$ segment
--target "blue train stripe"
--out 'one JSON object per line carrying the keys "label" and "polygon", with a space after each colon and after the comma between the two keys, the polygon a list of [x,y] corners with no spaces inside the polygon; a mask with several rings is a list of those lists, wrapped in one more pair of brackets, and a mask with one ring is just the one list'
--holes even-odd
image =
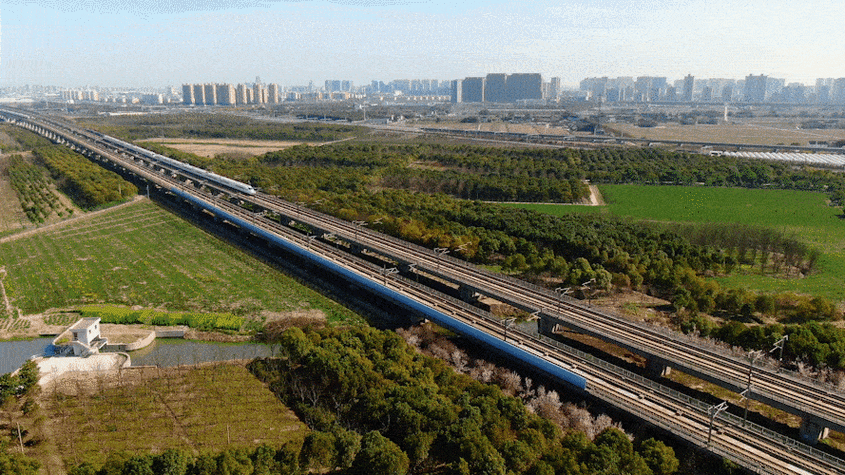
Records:
{"label": "blue train stripe", "polygon": [[425,305],[379,283],[347,269],[317,254],[276,236],[215,206],[205,203],[173,187],[171,192],[213,213],[217,216],[255,234],[292,253],[314,262],[320,266],[386,298],[399,305],[416,311],[443,327],[473,339],[496,349],[579,389],[584,390],[586,386],[586,379],[563,368],[522,349],[508,343],[499,338]]}

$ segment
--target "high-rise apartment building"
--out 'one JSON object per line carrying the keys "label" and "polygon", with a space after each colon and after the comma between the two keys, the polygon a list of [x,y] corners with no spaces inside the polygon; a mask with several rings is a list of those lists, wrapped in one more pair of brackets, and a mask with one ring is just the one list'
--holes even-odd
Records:
{"label": "high-rise apartment building", "polygon": [[845,78],[839,78],[833,80],[830,90],[830,102],[837,104],[845,104]]}
{"label": "high-rise apartment building", "polygon": [[549,96],[550,99],[556,99],[560,96],[561,92],[561,77],[554,77],[550,79]]}
{"label": "high-rise apartment building", "polygon": [[702,89],[700,97],[700,102],[711,102],[712,100],[712,88],[709,86],[704,86]]}
{"label": "high-rise apartment building", "polygon": [[496,73],[492,74],[488,74],[485,79],[484,90],[484,101],[498,103],[508,102],[507,97],[507,75],[503,73]]}
{"label": "high-rise apartment building", "polygon": [[694,77],[691,75],[687,75],[683,81],[683,90],[681,98],[681,102],[691,102],[693,99],[694,81]]}
{"label": "high-rise apartment building", "polygon": [[543,100],[542,89],[543,83],[541,74],[537,73],[517,73],[507,76],[507,102],[516,102],[522,100]]}
{"label": "high-rise apartment building", "polygon": [[194,104],[199,105],[204,105],[206,101],[205,100],[205,90],[203,84],[194,84],[193,86]]}
{"label": "high-rise apartment building", "polygon": [[217,103],[221,105],[226,105],[231,106],[237,104],[235,87],[233,85],[228,83],[226,84],[217,84]]}
{"label": "high-rise apartment building", "polygon": [[236,105],[244,105],[249,103],[249,99],[247,91],[249,90],[245,84],[238,84],[236,91]]}
{"label": "high-rise apartment building", "polygon": [[748,75],[745,80],[744,98],[744,102],[761,103],[765,100],[767,76],[761,74],[760,76]]}
{"label": "high-rise apartment building", "polygon": [[459,103],[463,102],[463,80],[459,80],[452,81],[451,94],[451,103]]}
{"label": "high-rise apartment building", "polygon": [[462,102],[484,102],[485,98],[485,78],[479,77],[468,77],[463,80],[462,89]]}
{"label": "high-rise apartment building", "polygon": [[280,93],[278,84],[272,83],[267,86],[267,102],[274,104],[280,103]]}
{"label": "high-rise apartment building", "polygon": [[725,85],[722,89],[721,96],[722,101],[727,103],[732,101],[733,93],[733,86],[729,84]]}
{"label": "high-rise apartment building", "polygon": [[253,99],[252,103],[258,104],[262,104],[266,102],[265,97],[265,90],[263,86],[259,83],[255,83],[252,88],[253,94]]}
{"label": "high-rise apartment building", "polygon": [[207,105],[217,105],[216,90],[216,86],[213,84],[204,84],[204,103]]}
{"label": "high-rise apartment building", "polygon": [[187,105],[191,105],[195,104],[193,88],[193,85],[189,84],[183,84],[182,89],[183,100],[183,104]]}

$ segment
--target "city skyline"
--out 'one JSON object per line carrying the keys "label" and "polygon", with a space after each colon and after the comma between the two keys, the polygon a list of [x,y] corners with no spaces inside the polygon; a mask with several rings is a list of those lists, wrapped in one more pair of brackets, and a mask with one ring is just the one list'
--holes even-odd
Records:
{"label": "city skyline", "polygon": [[686,76],[740,79],[754,73],[810,85],[818,78],[844,77],[845,65],[838,57],[845,43],[845,35],[838,22],[838,8],[828,2],[747,2],[687,0],[667,1],[542,1],[523,3],[506,1],[447,3],[442,1],[284,1],[252,0],[192,2],[181,0],[164,5],[148,0],[133,3],[45,0],[37,6],[26,0],[6,0],[0,12],[0,86],[36,84],[76,87],[87,85],[147,87],[212,82],[243,82],[256,75],[284,86],[319,83],[328,78],[344,78],[363,85],[373,79],[428,78],[444,80],[487,75],[492,72],[529,71],[542,73],[543,78],[560,77],[563,85],[575,87],[581,79],[596,76],[662,76],[679,80]]}

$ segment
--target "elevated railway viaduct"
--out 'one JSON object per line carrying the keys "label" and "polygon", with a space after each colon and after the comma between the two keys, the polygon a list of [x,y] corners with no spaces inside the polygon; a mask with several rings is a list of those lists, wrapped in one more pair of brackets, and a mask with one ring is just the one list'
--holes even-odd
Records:
{"label": "elevated railway viaduct", "polygon": [[[381,253],[413,272],[424,272],[462,285],[464,296],[482,293],[540,315],[540,328],[548,333],[563,324],[650,356],[659,366],[671,364],[725,383],[719,373],[733,366],[731,380],[737,390],[750,365],[699,348],[657,330],[627,322],[541,288],[484,271],[452,257],[415,246],[261,193],[251,196],[234,192],[222,197],[203,191],[209,185],[193,181],[123,150],[109,149],[84,131],[56,121],[31,117],[16,111],[0,110],[0,116],[77,150],[96,160],[112,162],[112,166],[146,181],[221,219],[290,252],[301,255],[346,279],[366,287],[441,324],[532,365],[553,376],[667,430],[760,473],[844,473],[844,462],[800,443],[754,425],[708,405],[545,338],[535,338],[507,327],[500,321],[474,307],[425,288],[407,278],[389,273],[331,245],[329,237],[346,240],[350,246]],[[767,383],[773,401],[796,411],[798,406],[808,426],[841,428],[841,395],[802,381],[793,381],[794,376],[771,371],[774,382]],[[316,234],[310,237],[268,218],[271,213],[310,227]],[[764,370],[755,370],[755,395]],[[682,355],[695,354],[698,361],[684,363]],[[253,211],[248,211],[234,202],[252,202]],[[649,346],[649,342],[664,344],[667,340],[673,344],[658,348]],[[777,386],[798,388],[779,391]],[[803,391],[810,395],[788,394]]]}

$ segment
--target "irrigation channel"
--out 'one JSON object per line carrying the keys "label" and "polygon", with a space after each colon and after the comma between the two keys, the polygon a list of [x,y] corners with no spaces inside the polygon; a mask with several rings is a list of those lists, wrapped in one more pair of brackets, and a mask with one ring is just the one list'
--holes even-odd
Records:
{"label": "irrigation channel", "polygon": [[[128,353],[131,358],[132,366],[155,365],[165,367],[197,364],[207,362],[232,360],[271,356],[273,351],[270,345],[255,343],[222,343],[177,339],[157,339],[148,347]],[[38,338],[30,340],[10,341],[0,341],[0,374],[8,373],[16,370],[28,359],[33,356],[49,356],[51,352],[51,344],[52,338]]]}

